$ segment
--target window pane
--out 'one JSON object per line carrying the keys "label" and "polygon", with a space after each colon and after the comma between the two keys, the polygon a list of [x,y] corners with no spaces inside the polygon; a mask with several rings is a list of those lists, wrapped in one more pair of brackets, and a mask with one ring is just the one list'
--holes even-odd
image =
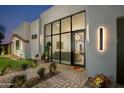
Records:
{"label": "window pane", "polygon": [[69,18],[63,19],[61,22],[61,33],[64,32],[69,32],[70,30],[70,26],[71,28],[70,23],[70,16]]}
{"label": "window pane", "polygon": [[53,36],[52,49],[52,54],[53,52],[52,57],[52,61],[59,62],[60,54],[60,44],[59,35],[55,35],[57,36]]}
{"label": "window pane", "polygon": [[47,25],[46,26],[45,36],[51,35],[51,24]]}
{"label": "window pane", "polygon": [[[45,37],[45,50],[47,54],[49,62],[50,60],[51,62],[51,44],[50,46],[51,42],[51,36],[49,37]],[[49,46],[49,47],[48,48],[48,46]]]}
{"label": "window pane", "polygon": [[85,13],[79,13],[81,14],[77,14],[73,16],[72,17],[72,29],[73,31],[83,29],[85,29]]}
{"label": "window pane", "polygon": [[19,50],[19,40],[16,40],[16,50]]}
{"label": "window pane", "polygon": [[53,34],[57,34],[60,33],[60,21],[56,21],[58,22],[53,23]]}
{"label": "window pane", "polygon": [[37,34],[33,34],[35,35],[32,35],[32,39],[37,39]]}
{"label": "window pane", "polygon": [[62,34],[61,37],[61,62],[67,64],[71,64],[71,38],[70,33],[66,33],[68,34]]}

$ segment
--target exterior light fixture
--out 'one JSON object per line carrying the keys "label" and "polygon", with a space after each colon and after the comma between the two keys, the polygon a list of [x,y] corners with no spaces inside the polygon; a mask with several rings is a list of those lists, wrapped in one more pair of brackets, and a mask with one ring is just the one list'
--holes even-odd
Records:
{"label": "exterior light fixture", "polygon": [[88,23],[86,27],[87,31],[86,34],[87,38],[88,43],[90,41],[89,36],[89,25]]}
{"label": "exterior light fixture", "polygon": [[105,43],[104,45],[105,41],[104,43],[105,39],[104,36],[105,38],[104,33],[104,28],[102,27],[101,26],[98,30],[98,48],[99,52],[103,52],[104,50]]}

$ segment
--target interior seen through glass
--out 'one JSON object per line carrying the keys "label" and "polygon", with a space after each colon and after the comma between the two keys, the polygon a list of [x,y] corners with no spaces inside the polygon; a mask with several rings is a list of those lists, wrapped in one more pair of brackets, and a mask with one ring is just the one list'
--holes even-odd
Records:
{"label": "interior seen through glass", "polygon": [[75,33],[74,36],[74,40],[75,38],[74,43],[74,47],[75,45],[74,50],[74,60],[75,64],[82,65],[84,65],[84,32],[78,32],[80,33]]}
{"label": "interior seen through glass", "polygon": [[[51,45],[49,49],[50,49],[49,61],[50,60],[54,62],[58,62],[61,63],[59,62],[66,64],[72,64],[72,61],[74,61],[73,64],[82,65],[84,65],[84,37],[85,21],[85,12],[82,12],[66,18],[53,22],[45,26],[46,30],[45,28],[45,44],[46,46],[47,42],[51,42],[52,45]],[[74,54],[74,58],[73,60],[72,53],[72,46],[74,46],[73,49],[74,47],[73,54],[74,52],[73,56]],[[71,36],[74,36],[72,40]],[[82,32],[77,32],[80,30]],[[72,26],[72,30],[71,32],[71,28]],[[72,25],[71,22],[71,20],[72,21]],[[52,35],[51,33],[52,30]],[[72,33],[75,32],[77,33]],[[71,19],[72,16],[72,20]],[[52,50],[52,54],[51,52]]]}

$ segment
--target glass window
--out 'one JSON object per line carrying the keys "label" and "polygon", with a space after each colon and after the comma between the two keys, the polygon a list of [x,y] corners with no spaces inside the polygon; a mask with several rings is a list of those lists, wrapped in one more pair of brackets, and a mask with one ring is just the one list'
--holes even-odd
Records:
{"label": "glass window", "polygon": [[71,64],[71,37],[70,33],[65,33],[67,34],[61,34],[61,63],[67,64]]}
{"label": "glass window", "polygon": [[33,34],[35,35],[32,35],[32,39],[37,39],[37,34]]}
{"label": "glass window", "polygon": [[70,30],[71,25],[70,22],[70,17],[68,18],[62,19],[61,22],[61,33],[65,32],[69,32]]}
{"label": "glass window", "polygon": [[79,13],[81,14],[77,14],[73,16],[72,17],[72,29],[73,31],[83,29],[85,29],[85,13]]}
{"label": "glass window", "polygon": [[16,40],[16,50],[19,50],[19,40]]}
{"label": "glass window", "polygon": [[52,57],[52,61],[59,62],[60,58],[59,60],[60,56],[60,42],[59,37],[60,39],[59,35],[55,35],[57,36],[53,36],[52,49],[52,54],[53,52]]}
{"label": "glass window", "polygon": [[56,21],[58,22],[54,22],[53,25],[53,34],[57,34],[60,33],[60,21]]}
{"label": "glass window", "polygon": [[47,54],[49,62],[50,60],[51,62],[51,36],[49,37],[45,37],[45,50]]}
{"label": "glass window", "polygon": [[49,24],[47,25],[46,26],[45,36],[51,35],[51,24]]}

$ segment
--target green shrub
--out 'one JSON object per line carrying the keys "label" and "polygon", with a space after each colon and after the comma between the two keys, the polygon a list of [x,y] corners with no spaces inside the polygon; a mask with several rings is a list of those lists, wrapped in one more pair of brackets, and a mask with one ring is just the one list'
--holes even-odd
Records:
{"label": "green shrub", "polygon": [[11,87],[17,88],[22,87],[22,85],[25,83],[26,79],[26,75],[19,75],[15,76],[12,80],[13,86],[11,84],[10,88]]}
{"label": "green shrub", "polygon": [[54,62],[50,64],[49,67],[49,73],[53,73],[57,71],[56,70],[57,66],[56,66],[55,62]]}
{"label": "green shrub", "polygon": [[32,65],[31,63],[31,67],[36,67],[37,65],[37,60],[33,60]]}
{"label": "green shrub", "polygon": [[37,72],[37,73],[42,79],[44,77],[45,73],[45,68],[40,68]]}
{"label": "green shrub", "polygon": [[12,66],[9,64],[5,66],[4,66],[2,70],[1,71],[2,76],[3,75],[7,73],[8,73]]}
{"label": "green shrub", "polygon": [[10,56],[11,52],[11,46],[9,44],[8,49],[8,53]]}
{"label": "green shrub", "polygon": [[5,49],[3,45],[2,48],[2,55],[5,55]]}
{"label": "green shrub", "polygon": [[26,70],[28,68],[28,64],[25,63],[21,65],[21,69],[24,70]]}

